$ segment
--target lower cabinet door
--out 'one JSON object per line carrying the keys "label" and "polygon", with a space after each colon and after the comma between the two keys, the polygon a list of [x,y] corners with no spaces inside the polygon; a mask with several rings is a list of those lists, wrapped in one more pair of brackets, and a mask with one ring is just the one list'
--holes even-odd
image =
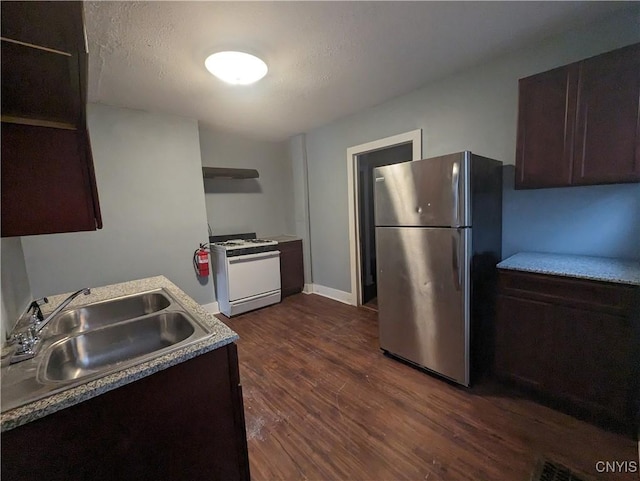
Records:
{"label": "lower cabinet door", "polygon": [[555,306],[547,312],[555,329],[561,349],[554,356],[558,365],[558,376],[550,381],[549,387],[551,391],[576,403],[593,412],[600,412],[623,421],[631,414],[629,404],[632,374],[632,335],[629,322],[624,318],[604,313],[562,306]]}
{"label": "lower cabinet door", "polygon": [[540,302],[499,295],[497,304],[496,333],[495,373],[500,377],[509,379],[532,388],[545,389],[557,373],[551,353],[555,351],[556,340],[547,315],[547,304]]}
{"label": "lower cabinet door", "polygon": [[283,242],[278,245],[280,252],[280,259],[281,281],[282,297],[301,292],[304,287],[304,274],[303,261],[302,240],[293,240],[295,241]]}
{"label": "lower cabinet door", "polygon": [[202,480],[249,481],[250,477],[242,394],[239,384],[239,370],[235,343],[219,348],[8,431],[2,433],[1,443],[2,453],[1,475],[3,480],[32,481],[104,480],[109,481],[165,481]]}
{"label": "lower cabinet door", "polygon": [[633,416],[630,400],[633,395],[633,334],[628,319],[610,314],[503,295],[499,295],[496,320],[496,346],[494,372],[500,378],[505,379],[587,412],[596,417],[604,417],[625,423]]}

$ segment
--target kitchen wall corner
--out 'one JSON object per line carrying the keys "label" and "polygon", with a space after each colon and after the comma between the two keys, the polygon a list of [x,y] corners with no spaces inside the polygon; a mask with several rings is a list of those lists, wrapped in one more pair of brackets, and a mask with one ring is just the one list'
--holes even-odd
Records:
{"label": "kitchen wall corner", "polygon": [[1,238],[0,254],[1,256],[1,277],[0,302],[1,306],[0,323],[0,332],[2,336],[0,343],[4,341],[5,333],[13,329],[14,324],[32,299],[31,290],[25,262],[21,237]]}

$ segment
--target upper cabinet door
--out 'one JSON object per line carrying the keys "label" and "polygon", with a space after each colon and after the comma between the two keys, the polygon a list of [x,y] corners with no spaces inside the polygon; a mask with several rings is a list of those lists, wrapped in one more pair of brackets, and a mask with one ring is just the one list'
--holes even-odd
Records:
{"label": "upper cabinet door", "polygon": [[28,46],[2,39],[1,44],[2,82],[1,86],[2,120],[10,122],[72,129],[76,129],[82,125],[84,106],[81,97],[78,55],[53,52],[46,49]]}
{"label": "upper cabinet door", "polygon": [[575,100],[577,84],[577,66],[573,64],[519,80],[518,136],[517,140],[515,188],[533,188],[567,186],[571,181],[571,163],[573,139],[573,121],[575,113]]}
{"label": "upper cabinet door", "polygon": [[631,182],[640,180],[640,43],[586,60],[580,63],[579,86],[577,109],[573,184],[582,184]]}
{"label": "upper cabinet door", "polygon": [[79,131],[15,124],[2,123],[2,153],[1,198],[2,205],[1,228],[3,237],[96,230],[96,206],[91,195],[91,184],[93,172],[89,170],[85,156],[85,132]]}
{"label": "upper cabinet door", "polygon": [[640,43],[623,48],[520,80],[515,188],[558,187],[640,181]]}
{"label": "upper cabinet door", "polygon": [[2,37],[0,41],[1,64],[1,108],[2,134],[0,144],[1,213],[0,234],[4,237],[95,230],[102,227],[98,196],[89,138],[86,125],[87,59],[83,20],[83,2],[52,2],[28,1],[24,2],[1,2],[0,9]]}
{"label": "upper cabinet door", "polygon": [[81,2],[35,1],[7,1],[1,3],[2,20],[0,27],[2,37],[16,41],[56,51],[60,53],[74,53],[81,45],[84,52],[84,34],[82,29],[68,28],[69,24],[83,26],[83,11]]}

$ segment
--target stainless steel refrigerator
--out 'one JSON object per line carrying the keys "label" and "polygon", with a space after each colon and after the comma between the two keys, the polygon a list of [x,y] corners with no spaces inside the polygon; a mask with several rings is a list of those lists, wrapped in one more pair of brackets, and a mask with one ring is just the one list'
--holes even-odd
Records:
{"label": "stainless steel refrigerator", "polygon": [[450,155],[375,168],[375,223],[380,346],[385,352],[469,387],[472,377],[492,362],[492,321],[495,295],[496,265],[501,258],[502,164],[498,161],[478,156],[467,151]]}

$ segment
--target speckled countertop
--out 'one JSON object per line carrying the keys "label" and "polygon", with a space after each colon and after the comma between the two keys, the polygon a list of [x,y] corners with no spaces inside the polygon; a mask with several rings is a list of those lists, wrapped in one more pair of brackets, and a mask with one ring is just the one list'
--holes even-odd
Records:
{"label": "speckled countertop", "polygon": [[[159,356],[146,362],[132,366],[91,381],[4,412],[0,415],[1,431],[6,431],[94,397],[200,355],[236,341],[238,335],[202,307],[164,276],[159,276],[102,287],[93,288],[88,296],[78,296],[68,307],[73,307],[160,288],[165,288],[195,317],[210,328],[213,333],[210,337]],[[49,303],[43,306],[42,310],[45,315],[52,310],[69,295],[63,294],[49,297]]]}
{"label": "speckled countertop", "polygon": [[271,236],[266,236],[265,238],[269,240],[274,240],[278,242],[288,242],[292,241],[301,240],[301,238],[293,235],[281,234],[283,235]]}
{"label": "speckled countertop", "polygon": [[610,258],[571,255],[528,252],[523,252],[514,255],[500,262],[496,267],[504,269],[563,276],[634,285],[640,285],[640,262]]}

